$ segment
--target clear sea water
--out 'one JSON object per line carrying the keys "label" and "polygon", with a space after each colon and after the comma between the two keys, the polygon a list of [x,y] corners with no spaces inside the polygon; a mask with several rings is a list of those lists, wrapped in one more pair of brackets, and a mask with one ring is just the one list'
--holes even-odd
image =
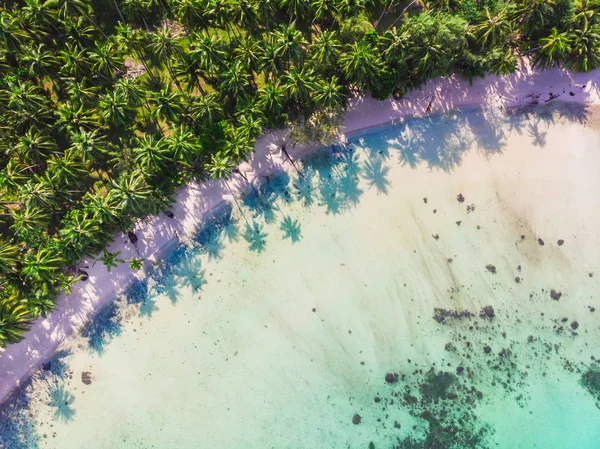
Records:
{"label": "clear sea water", "polygon": [[[300,172],[275,176],[241,200],[243,215],[230,206],[218,212],[194,238],[182,243],[156,271],[110,305],[5,405],[0,418],[0,448],[114,449],[161,448],[294,449],[298,448],[457,449],[596,449],[600,447],[600,186],[600,133],[584,121],[589,113],[580,106],[564,105],[506,115],[472,110],[413,120],[351,136],[347,145],[319,153],[302,164]],[[82,383],[82,373],[89,373],[91,384]]]}

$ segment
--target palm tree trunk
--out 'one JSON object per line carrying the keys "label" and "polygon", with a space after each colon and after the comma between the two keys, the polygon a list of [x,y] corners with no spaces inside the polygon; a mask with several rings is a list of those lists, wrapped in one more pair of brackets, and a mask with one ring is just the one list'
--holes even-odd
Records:
{"label": "palm tree trunk", "polygon": [[285,147],[285,145],[284,144],[281,148],[281,150],[287,158],[288,160],[301,178],[305,177],[304,176],[295,164],[295,163],[291,158]]}
{"label": "palm tree trunk", "polygon": [[126,22],[118,5],[117,0],[113,0],[113,2],[120,17],[123,23],[127,23]]}

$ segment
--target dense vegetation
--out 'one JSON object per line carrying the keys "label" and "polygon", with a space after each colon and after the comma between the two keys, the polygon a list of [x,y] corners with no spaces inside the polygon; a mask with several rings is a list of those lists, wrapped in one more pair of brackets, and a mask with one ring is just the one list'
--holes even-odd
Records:
{"label": "dense vegetation", "polygon": [[[237,163],[248,158],[262,129],[310,122],[311,117],[339,114],[351,94],[363,90],[382,100],[393,92],[398,96],[434,77],[455,72],[468,79],[491,73],[512,73],[520,56],[530,57],[542,69],[559,63],[583,72],[598,67],[600,54],[600,2],[593,0],[445,0],[401,2],[386,0],[70,0],[5,0],[0,7],[0,233],[0,346],[18,341],[33,319],[52,310],[59,292],[77,280],[76,264],[84,255],[94,256],[103,251],[116,231],[130,229],[141,217],[166,211],[176,187],[193,179],[230,176]],[[101,260],[110,267],[120,260],[105,250]]]}

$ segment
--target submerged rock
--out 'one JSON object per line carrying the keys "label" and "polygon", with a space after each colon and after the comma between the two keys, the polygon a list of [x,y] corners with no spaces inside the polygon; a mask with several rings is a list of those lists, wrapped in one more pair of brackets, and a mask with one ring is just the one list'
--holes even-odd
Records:
{"label": "submerged rock", "polygon": [[82,382],[86,385],[90,385],[92,382],[92,377],[91,373],[86,371],[87,372],[82,372],[81,377]]}
{"label": "submerged rock", "polygon": [[459,193],[456,198],[459,203],[463,203],[465,201],[465,197],[461,194],[463,193]]}
{"label": "submerged rock", "polygon": [[561,298],[562,294],[561,292],[557,291],[554,289],[552,289],[550,293],[550,295],[552,299],[557,301]]}
{"label": "submerged rock", "polygon": [[385,381],[388,383],[393,383],[397,382],[398,378],[398,374],[388,373],[385,375]]}
{"label": "submerged rock", "polygon": [[518,276],[516,276],[514,280],[515,280],[516,283],[520,283],[521,282],[521,278]]}
{"label": "submerged rock", "polygon": [[353,424],[357,425],[360,424],[361,420],[361,416],[359,414],[355,414],[352,419]]}
{"label": "submerged rock", "polygon": [[489,264],[484,267],[488,270],[488,271],[494,274],[496,274],[497,271],[495,265],[491,264]]}
{"label": "submerged rock", "polygon": [[579,327],[579,323],[577,321],[573,321],[570,326],[573,330],[577,330]]}
{"label": "submerged rock", "polygon": [[457,319],[470,318],[474,315],[470,312],[465,310],[461,311],[450,310],[439,308],[435,308],[433,317],[435,321],[439,323],[443,322],[447,318],[453,318]]}
{"label": "submerged rock", "polygon": [[559,239],[557,242],[558,246],[562,246],[564,244],[564,240],[563,239]]}
{"label": "submerged rock", "polygon": [[544,243],[543,239],[539,238],[537,240],[539,245],[542,246],[544,246],[545,243]]}
{"label": "submerged rock", "polygon": [[495,317],[495,312],[493,306],[489,305],[481,309],[480,313],[480,317],[483,318],[487,318],[491,320]]}
{"label": "submerged rock", "polygon": [[485,347],[484,345],[484,353],[487,354],[491,353],[492,350],[491,347],[486,345]]}

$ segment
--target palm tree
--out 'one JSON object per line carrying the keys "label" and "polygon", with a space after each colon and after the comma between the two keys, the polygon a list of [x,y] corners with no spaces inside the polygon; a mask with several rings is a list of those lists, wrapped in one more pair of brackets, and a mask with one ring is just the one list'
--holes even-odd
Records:
{"label": "palm tree", "polygon": [[70,101],[65,101],[56,111],[56,124],[57,128],[66,133],[75,133],[82,129],[88,130],[97,129],[99,126],[97,119],[93,116],[91,111],[82,104],[75,105]]}
{"label": "palm tree", "polygon": [[261,49],[258,41],[253,36],[243,36],[236,41],[236,45],[233,49],[233,53],[234,57],[245,65],[250,68],[251,71],[258,71],[259,63],[261,56]]}
{"label": "palm tree", "polygon": [[[46,76],[52,73],[57,62],[57,60],[50,50],[42,43],[41,43],[34,47],[27,46],[23,47],[23,54],[21,58],[21,64],[27,67],[30,75],[40,77]],[[49,77],[54,84],[56,82],[55,77]]]}
{"label": "palm tree", "polygon": [[83,255],[94,256],[108,241],[107,228],[102,226],[102,222],[85,211],[79,209],[75,209],[66,215],[62,222],[59,234],[61,241],[61,248],[66,260],[67,264],[74,265]]}
{"label": "palm tree", "polygon": [[278,81],[266,83],[263,88],[259,92],[259,103],[266,112],[269,117],[278,117],[284,109],[285,99],[285,92]]}
{"label": "palm tree", "polygon": [[165,24],[160,29],[153,33],[150,46],[158,60],[165,64],[171,78],[175,83],[181,92],[181,88],[178,81],[174,75],[171,66],[171,61],[175,55],[182,51],[180,44],[180,38],[173,35],[170,28]]}
{"label": "palm tree", "polygon": [[314,71],[305,66],[301,70],[295,67],[285,73],[282,78],[283,86],[289,98],[301,103],[308,103],[310,100],[310,94],[314,89],[316,84],[315,80]]}
{"label": "palm tree", "polygon": [[117,257],[121,254],[121,250],[114,253],[110,253],[105,249],[102,257],[98,258],[98,260],[102,261],[106,268],[109,273],[113,267],[114,268],[117,267],[119,264],[124,262],[124,260]]}
{"label": "palm tree", "polygon": [[99,103],[100,111],[100,115],[106,125],[110,126],[121,127],[126,127],[132,122],[134,112],[130,107],[126,97],[122,94],[120,90],[116,89],[108,92],[100,99]]}
{"label": "palm tree", "polygon": [[573,31],[571,50],[567,64],[568,67],[576,71],[585,72],[592,70],[600,66],[600,26],[595,25],[586,29],[577,29]]}
{"label": "palm tree", "polygon": [[8,297],[3,295],[0,299],[0,347],[4,347],[8,344],[14,344],[20,342],[23,338],[22,334],[31,328],[31,317],[28,308],[22,303],[18,299],[16,295]]}
{"label": "palm tree", "polygon": [[379,78],[384,69],[383,64],[370,44],[364,40],[349,44],[345,48],[339,59],[339,63],[346,78],[352,83],[360,87],[371,90],[375,88],[379,85]]}
{"label": "palm tree", "polygon": [[194,33],[191,37],[189,56],[192,61],[197,62],[202,70],[209,75],[213,75],[219,71],[223,65],[225,56],[225,52],[222,41],[217,35],[205,36],[201,36]]}
{"label": "palm tree", "polygon": [[238,209],[247,225],[249,227],[249,223],[237,199],[230,186],[228,181],[232,174],[235,165],[229,157],[219,152],[215,154],[211,155],[211,159],[207,166],[211,179],[218,180],[223,180],[229,192],[236,204]]}
{"label": "palm tree", "polygon": [[15,244],[8,242],[1,238],[0,239],[0,272],[4,275],[11,273],[15,270],[20,259],[19,254],[19,246]]}
{"label": "palm tree", "polygon": [[14,149],[14,152],[18,157],[20,161],[29,164],[36,164],[45,160],[49,154],[57,151],[57,146],[55,141],[47,132],[38,130],[34,127],[30,127],[20,139]]}
{"label": "palm tree", "polygon": [[150,173],[159,173],[170,160],[168,148],[167,150],[162,139],[157,141],[153,136],[144,135],[142,138],[136,138],[136,146],[134,150],[137,165],[145,172]]}
{"label": "palm tree", "polygon": [[499,10],[492,14],[488,7],[485,8],[485,14],[483,20],[472,26],[471,31],[483,48],[488,48],[495,47],[506,42],[509,36],[513,33],[514,23],[509,6],[503,5]]}
{"label": "palm tree", "polygon": [[95,129],[92,131],[88,131],[83,128],[79,128],[79,130],[72,132],[70,136],[71,144],[69,150],[83,161],[91,161],[106,153],[108,149],[105,136],[101,135],[99,129]]}
{"label": "palm tree", "polygon": [[278,6],[282,9],[286,10],[287,14],[289,18],[289,25],[299,18],[305,17],[305,13],[309,10],[309,2],[306,0],[278,0]]}
{"label": "palm tree", "polygon": [[534,57],[534,66],[540,67],[542,69],[550,68],[559,64],[566,59],[571,49],[570,44],[570,40],[566,32],[559,33],[555,27],[554,27],[548,37],[542,38],[538,41],[539,45]]}
{"label": "palm tree", "polygon": [[65,265],[65,260],[58,253],[53,251],[49,248],[42,248],[36,251],[31,250],[24,256],[23,263],[21,270],[25,280],[31,282],[33,281],[52,282],[54,277],[55,273],[61,271]]}
{"label": "palm tree", "polygon": [[311,59],[319,69],[322,67],[326,68],[335,66],[339,57],[341,46],[335,31],[330,31],[326,30],[317,34],[314,41],[310,47],[310,51]]}
{"label": "palm tree", "polygon": [[87,74],[91,66],[91,62],[87,55],[86,51],[76,43],[67,42],[64,48],[61,49],[58,54],[61,64],[60,71],[65,74],[76,78],[80,78]]}
{"label": "palm tree", "polygon": [[179,116],[183,110],[182,94],[176,91],[172,91],[171,87],[168,84],[158,91],[150,93],[149,102],[153,107],[152,112],[155,117],[160,120],[163,120],[174,123],[178,121]]}
{"label": "palm tree", "polygon": [[123,58],[118,47],[111,42],[108,41],[103,43],[96,43],[94,50],[89,52],[89,57],[92,62],[92,69],[108,80],[112,80],[118,72],[124,71]]}
{"label": "palm tree", "polygon": [[229,162],[233,163],[246,160],[253,150],[253,139],[248,135],[247,130],[241,129],[242,128],[229,127],[224,137],[222,154]]}
{"label": "palm tree", "polygon": [[189,166],[196,164],[203,151],[203,148],[196,135],[188,128],[182,124],[173,130],[173,135],[166,139],[165,146],[168,152],[175,162]]}
{"label": "palm tree", "polygon": [[216,93],[210,93],[200,97],[193,97],[191,107],[191,115],[194,120],[195,121],[200,124],[206,124],[211,126],[224,118],[224,111]]}
{"label": "palm tree", "polygon": [[175,77],[179,79],[183,79],[186,84],[186,90],[188,94],[192,93],[197,88],[201,94],[205,94],[204,88],[203,88],[201,83],[204,73],[203,69],[199,61],[193,57],[190,53],[180,53],[176,59],[173,69]]}
{"label": "palm tree", "polygon": [[598,23],[597,17],[600,12],[600,3],[596,0],[574,0],[573,3],[574,10],[573,25],[576,30],[587,30],[592,25]]}
{"label": "palm tree", "polygon": [[273,33],[273,37],[275,44],[275,55],[281,59],[296,63],[302,61],[304,57],[304,49],[306,42],[301,32],[292,24],[288,26],[283,26],[278,30]]}
{"label": "palm tree", "polygon": [[316,84],[313,100],[318,107],[331,110],[341,105],[344,99],[343,88],[338,82],[338,78],[334,76],[329,81],[325,80],[322,80]]}
{"label": "palm tree", "polygon": [[137,170],[121,176],[116,180],[112,182],[112,187],[109,191],[109,195],[114,199],[116,206],[137,216],[142,216],[154,210],[148,201],[152,193],[151,187],[149,186],[143,173]]}
{"label": "palm tree", "polygon": [[240,61],[236,60],[227,65],[227,66],[220,76],[221,80],[221,88],[224,93],[228,94],[233,98],[243,96],[247,94],[247,90],[250,79],[250,75],[247,66]]}

